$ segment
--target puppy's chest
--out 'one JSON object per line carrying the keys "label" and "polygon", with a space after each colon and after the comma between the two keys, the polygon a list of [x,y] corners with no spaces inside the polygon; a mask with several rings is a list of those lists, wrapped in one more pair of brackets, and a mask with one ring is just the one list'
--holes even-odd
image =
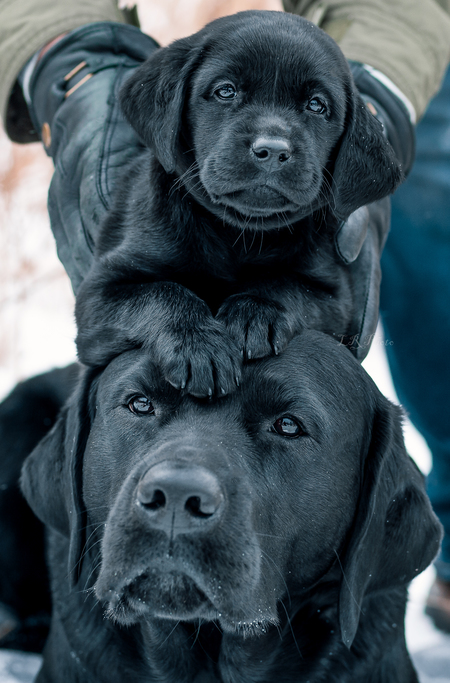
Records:
{"label": "puppy's chest", "polygon": [[[128,241],[128,247],[137,256],[135,267],[140,264],[143,274],[147,273],[151,279],[176,282],[188,288],[209,304],[212,309],[219,307],[226,298],[262,284],[267,287],[279,280],[294,278],[300,284],[302,279],[313,280],[317,264],[310,235],[315,234],[311,225],[299,225],[294,229],[267,231],[242,231],[213,220],[208,217],[195,215],[191,206],[178,206],[175,202],[165,214],[155,210],[138,240]],[[326,258],[326,249],[321,249],[319,261]],[[138,255],[135,248],[138,243],[140,251]]]}
{"label": "puppy's chest", "polygon": [[287,248],[285,252],[277,248],[262,250],[256,242],[260,235],[247,237],[247,244],[241,245],[209,243],[205,241],[184,243],[179,245],[179,258],[176,263],[165,262],[171,271],[171,277],[207,300],[213,297],[219,302],[231,295],[259,283],[268,282],[300,272],[302,267],[301,257],[296,250]]}
{"label": "puppy's chest", "polygon": [[213,311],[217,310],[226,298],[234,294],[245,291],[255,284],[269,281],[273,275],[272,269],[260,265],[222,256],[218,254],[202,259],[199,254],[186,252],[185,257],[178,263],[178,267],[174,268],[169,264],[162,264],[157,279],[177,282],[196,294],[207,303]]}

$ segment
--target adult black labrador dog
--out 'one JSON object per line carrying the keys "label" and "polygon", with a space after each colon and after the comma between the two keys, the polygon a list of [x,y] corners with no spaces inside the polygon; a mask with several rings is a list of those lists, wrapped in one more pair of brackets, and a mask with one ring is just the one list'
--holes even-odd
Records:
{"label": "adult black labrador dog", "polygon": [[423,477],[406,453],[402,437],[400,409],[385,399],[348,349],[323,333],[308,331],[293,339],[282,355],[263,359],[244,368],[242,389],[220,399],[202,400],[168,386],[158,363],[143,349],[128,351],[114,359],[104,370],[88,369],[56,424],[24,463],[21,486],[34,512],[48,527],[53,606],[52,625],[37,683],[122,683],[127,680],[172,683],[268,683],[276,681],[306,683],[418,683],[406,648],[403,625],[407,583],[428,565],[438,550],[441,529],[425,494]]}
{"label": "adult black labrador dog", "polygon": [[378,121],[370,114],[356,90],[347,62],[334,40],[303,18],[279,12],[251,11],[219,19],[192,36],[155,51],[131,76],[120,91],[124,114],[146,145],[121,179],[118,199],[100,230],[93,265],[77,294],[78,354],[84,365],[105,365],[124,350],[143,346],[151,350],[168,382],[198,397],[229,394],[239,381],[242,361],[281,352],[291,338],[305,327],[317,329],[354,344],[358,357],[364,357],[378,315],[379,255],[387,232],[386,203],[376,202],[395,190],[403,174]]}

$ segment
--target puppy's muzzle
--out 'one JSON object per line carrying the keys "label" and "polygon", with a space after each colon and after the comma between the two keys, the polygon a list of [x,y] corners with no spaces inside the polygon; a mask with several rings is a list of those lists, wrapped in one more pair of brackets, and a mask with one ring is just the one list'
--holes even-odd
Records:
{"label": "puppy's muzzle", "polygon": [[292,153],[289,141],[283,138],[275,137],[261,137],[256,139],[251,146],[250,150],[254,161],[260,169],[268,173],[273,173],[281,170],[292,157]]}
{"label": "puppy's muzzle", "polygon": [[192,534],[208,530],[221,520],[225,499],[219,480],[212,472],[202,466],[176,461],[163,461],[153,466],[143,475],[136,489],[136,501],[142,513],[142,522],[151,528],[163,531],[172,538],[180,534]]}

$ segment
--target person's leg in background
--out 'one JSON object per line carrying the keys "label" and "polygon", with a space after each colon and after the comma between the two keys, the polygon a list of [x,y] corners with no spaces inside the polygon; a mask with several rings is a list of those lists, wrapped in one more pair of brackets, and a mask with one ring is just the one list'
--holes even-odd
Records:
{"label": "person's leg in background", "polygon": [[438,627],[450,632],[450,70],[440,92],[432,102],[417,129],[417,157],[410,175],[393,197],[391,230],[382,259],[381,311],[386,339],[394,343],[386,348],[397,395],[407,411],[412,422],[425,438],[432,453],[432,469],[428,478],[428,492],[435,511],[444,527],[445,533],[441,553],[436,563],[437,579],[429,596],[426,610]]}

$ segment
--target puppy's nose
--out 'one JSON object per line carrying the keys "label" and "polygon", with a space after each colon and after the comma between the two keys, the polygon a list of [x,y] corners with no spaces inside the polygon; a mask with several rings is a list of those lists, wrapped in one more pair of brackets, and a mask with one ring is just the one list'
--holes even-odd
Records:
{"label": "puppy's nose", "polygon": [[187,463],[181,463],[165,461],[150,468],[139,482],[137,489],[137,503],[146,514],[146,523],[171,535],[195,532],[202,529],[209,520],[218,521],[224,502],[224,496],[219,482],[215,475],[205,468]]}
{"label": "puppy's nose", "polygon": [[251,152],[256,163],[260,164],[264,170],[271,173],[280,170],[286,162],[288,162],[292,155],[292,153],[289,142],[285,138],[265,137],[260,137],[255,140],[251,146]]}

